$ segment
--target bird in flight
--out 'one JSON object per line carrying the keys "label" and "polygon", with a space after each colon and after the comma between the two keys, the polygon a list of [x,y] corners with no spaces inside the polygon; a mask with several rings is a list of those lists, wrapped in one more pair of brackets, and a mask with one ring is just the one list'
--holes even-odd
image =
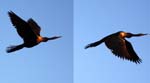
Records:
{"label": "bird in flight", "polygon": [[31,18],[27,21],[25,21],[14,13],[15,12],[9,11],[8,14],[12,23],[15,28],[16,28],[17,32],[22,39],[23,39],[23,43],[19,45],[7,47],[7,53],[13,52],[21,49],[25,47],[30,48],[37,45],[42,42],[47,42],[48,40],[52,40],[62,37],[60,36],[56,36],[48,38],[49,37],[42,37],[40,34],[41,29],[39,25]]}
{"label": "bird in flight", "polygon": [[149,34],[144,34],[140,33],[138,34],[134,34],[122,31],[120,31],[115,33],[114,33],[105,37],[100,40],[93,43],[91,43],[86,46],[85,45],[85,49],[98,46],[99,45],[104,42],[108,49],[109,48],[113,54],[123,59],[126,59],[131,61],[137,64],[137,63],[141,63],[142,61],[137,55],[132,46],[130,42],[125,39],[126,38],[137,37],[147,35]]}

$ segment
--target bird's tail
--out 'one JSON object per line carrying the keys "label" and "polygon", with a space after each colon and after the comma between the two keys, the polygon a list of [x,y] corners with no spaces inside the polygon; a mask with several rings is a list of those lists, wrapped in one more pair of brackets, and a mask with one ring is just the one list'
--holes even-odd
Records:
{"label": "bird's tail", "polygon": [[92,47],[95,47],[99,45],[103,42],[104,42],[105,38],[102,39],[93,43],[91,43],[86,46],[85,45],[85,49]]}
{"label": "bird's tail", "polygon": [[24,46],[24,44],[20,44],[22,45],[13,46],[7,47],[6,52],[9,53],[22,49]]}

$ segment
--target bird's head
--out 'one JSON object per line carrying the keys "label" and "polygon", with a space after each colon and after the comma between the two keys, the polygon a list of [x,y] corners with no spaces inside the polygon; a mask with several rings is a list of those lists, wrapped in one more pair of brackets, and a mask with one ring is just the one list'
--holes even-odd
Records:
{"label": "bird's head", "polygon": [[126,37],[128,38],[132,37],[136,36],[135,37],[149,35],[147,34],[140,33],[138,34],[126,33]]}
{"label": "bird's head", "polygon": [[46,42],[50,39],[47,37],[43,37],[43,38],[42,42]]}
{"label": "bird's head", "polygon": [[124,37],[129,38],[136,36],[134,37],[138,36],[141,36],[150,35],[150,34],[145,34],[141,33],[137,34],[130,33],[128,32],[121,31],[117,32],[117,34],[118,35],[123,38],[126,38]]}
{"label": "bird's head", "polygon": [[126,33],[126,37],[125,35],[126,38],[130,38],[134,35],[131,33]]}

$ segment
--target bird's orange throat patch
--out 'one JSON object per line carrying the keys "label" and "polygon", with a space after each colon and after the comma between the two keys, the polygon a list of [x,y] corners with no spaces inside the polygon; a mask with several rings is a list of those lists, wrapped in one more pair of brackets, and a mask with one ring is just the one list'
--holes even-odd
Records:
{"label": "bird's orange throat patch", "polygon": [[126,35],[126,33],[125,32],[121,32],[120,35],[120,36],[124,38]]}
{"label": "bird's orange throat patch", "polygon": [[37,41],[37,43],[39,43],[43,41],[43,38],[40,36],[38,36]]}

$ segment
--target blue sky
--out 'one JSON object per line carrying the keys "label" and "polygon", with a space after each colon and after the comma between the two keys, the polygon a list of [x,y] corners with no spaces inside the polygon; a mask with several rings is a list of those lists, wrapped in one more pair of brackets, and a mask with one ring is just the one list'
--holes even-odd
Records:
{"label": "blue sky", "polygon": [[120,31],[125,31],[135,33],[150,33],[150,7],[149,3],[150,4],[149,0],[74,0],[74,35],[75,33],[74,40],[74,83],[149,83],[150,81],[150,71],[149,73],[150,67],[149,68],[150,60],[150,56],[149,48],[150,36],[139,37],[135,38],[128,39],[128,41],[132,42],[132,44],[134,48],[138,55],[143,61],[141,64],[136,64],[129,61],[124,60],[120,59],[112,54],[109,49],[106,48],[105,44],[101,44],[101,45],[94,48],[84,49],[85,46],[90,43],[98,40],[110,34],[122,30]]}
{"label": "blue sky", "polygon": [[[73,0],[14,0],[7,0],[3,1],[0,1],[0,39],[0,45],[1,49],[0,56],[0,83],[72,83],[74,80],[74,83],[150,83],[150,69],[149,65],[150,61],[150,54],[149,49],[150,36],[139,37],[135,38],[128,39],[132,44],[139,57],[144,61],[140,64],[136,64],[129,61],[123,60],[116,57],[111,53],[109,49],[103,44],[97,47],[85,50],[84,47],[88,44],[92,42],[96,41],[112,33],[119,31],[125,31],[135,33],[150,33],[150,4],[149,0]],[[6,48],[10,45],[17,45],[22,43],[22,39],[18,35],[11,23],[7,13],[10,9],[25,20],[32,18],[42,27],[41,35],[48,37],[58,35],[64,36],[62,38],[44,43],[39,44],[39,45],[32,48],[25,48],[21,50],[17,51],[13,53],[6,53]]]}
{"label": "blue sky", "polygon": [[[73,79],[73,26],[73,4],[72,0],[17,0],[9,1],[11,0],[6,0],[4,1],[0,1],[0,39],[0,45],[1,49],[0,56],[0,83],[72,83]],[[10,45],[17,45],[22,43],[22,40],[18,35],[15,29],[12,25],[8,16],[7,13],[10,9],[25,20],[32,18],[40,25],[42,29],[41,31],[41,35],[49,37],[54,36],[60,35],[63,36],[62,38],[44,43],[39,44],[39,45],[32,48],[25,48],[21,50],[17,51],[13,53],[6,53],[6,48]]]}

